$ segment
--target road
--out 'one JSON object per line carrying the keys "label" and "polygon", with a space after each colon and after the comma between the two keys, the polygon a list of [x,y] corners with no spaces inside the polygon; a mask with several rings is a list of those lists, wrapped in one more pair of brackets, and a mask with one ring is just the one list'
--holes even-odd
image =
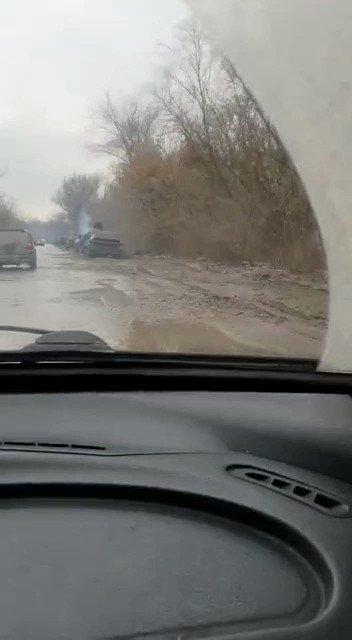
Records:
{"label": "road", "polygon": [[[122,339],[122,314],[120,314],[120,305],[109,303],[107,292],[109,282],[104,265],[98,265],[98,261],[93,263],[76,260],[66,252],[51,245],[37,248],[38,268],[35,272],[24,269],[5,268],[0,271],[0,323],[36,327],[55,330],[66,329],[81,329],[94,332],[117,347]],[[7,344],[20,346],[31,341],[31,336],[3,334],[0,338],[1,348],[7,348]],[[118,297],[118,287],[126,288],[126,281],[119,283],[119,276],[115,273],[116,297]]]}
{"label": "road", "polygon": [[[94,332],[116,349],[183,351],[242,354],[318,356],[322,347],[325,329],[325,311],[327,304],[327,292],[320,282],[293,279],[281,273],[267,273],[263,270],[206,264],[202,261],[173,260],[165,257],[153,258],[148,256],[124,260],[102,259],[89,259],[69,253],[51,245],[37,248],[38,268],[34,273],[25,269],[4,268],[0,272],[0,324],[23,325],[55,330],[66,329],[79,329]],[[33,336],[3,333],[0,337],[0,349],[18,348],[33,340]]]}

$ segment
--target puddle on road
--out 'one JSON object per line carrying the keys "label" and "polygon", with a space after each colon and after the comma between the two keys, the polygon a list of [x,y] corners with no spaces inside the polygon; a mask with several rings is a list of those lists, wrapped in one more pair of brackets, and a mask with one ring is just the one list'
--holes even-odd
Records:
{"label": "puddle on road", "polygon": [[101,289],[100,298],[103,303],[107,308],[116,309],[125,309],[133,304],[132,300],[130,295],[125,291],[121,289],[118,289],[110,285],[107,285]]}
{"label": "puddle on road", "polygon": [[153,323],[149,323],[139,320],[134,320],[130,326],[130,331],[126,339],[124,346],[127,350],[136,351],[187,353],[236,354],[245,352],[245,346],[238,343],[223,332],[218,327],[195,321],[179,321],[170,319]]}
{"label": "puddle on road", "polygon": [[113,310],[124,309],[132,305],[131,297],[123,290],[114,288],[110,284],[103,287],[87,288],[87,289],[71,291],[69,294],[78,304],[83,299],[86,301],[95,303],[99,301],[108,309]]}

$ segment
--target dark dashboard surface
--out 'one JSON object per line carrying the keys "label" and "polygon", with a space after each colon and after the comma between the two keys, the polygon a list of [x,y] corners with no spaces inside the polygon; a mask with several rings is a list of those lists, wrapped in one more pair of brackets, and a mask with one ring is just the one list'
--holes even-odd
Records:
{"label": "dark dashboard surface", "polygon": [[92,393],[62,394],[0,395],[0,552],[2,572],[0,607],[0,637],[21,638],[157,638],[261,638],[350,638],[352,627],[350,596],[352,592],[352,471],[351,398],[346,395],[243,393]]}
{"label": "dark dashboard surface", "polygon": [[244,452],[302,467],[352,483],[352,399],[346,395],[248,393],[101,393],[61,394],[1,395],[0,441],[27,440],[94,445],[102,445],[112,453]]}

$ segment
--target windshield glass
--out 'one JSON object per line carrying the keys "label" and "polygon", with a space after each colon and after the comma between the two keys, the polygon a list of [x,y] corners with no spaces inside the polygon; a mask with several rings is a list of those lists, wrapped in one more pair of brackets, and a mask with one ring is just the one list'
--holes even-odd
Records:
{"label": "windshield glass", "polygon": [[[350,314],[338,297],[351,297],[349,278],[340,279],[351,251],[350,228],[341,227],[339,235],[329,236],[328,216],[337,215],[339,203],[328,195],[329,188],[339,181],[337,154],[328,144],[343,117],[349,113],[350,85],[340,85],[340,94],[328,94],[329,67],[325,67],[325,103],[320,92],[323,78],[314,48],[318,37],[323,61],[334,51],[334,77],[343,82],[336,71],[343,58],[337,59],[338,24],[334,22],[331,37],[327,37],[331,23],[327,3],[283,2],[231,0],[89,0],[15,0],[11,3],[0,0],[2,97],[0,109],[0,324],[58,331],[90,331],[116,350],[314,358],[321,359],[330,343],[325,367],[339,368],[330,354],[338,336],[344,335],[337,347],[347,369],[349,364]],[[0,331],[0,350],[16,349],[33,342],[35,335]],[[328,333],[328,258],[331,295]],[[325,154],[319,138],[318,124],[324,129]],[[336,324],[341,315],[346,319],[342,333]],[[316,6],[315,27],[311,30],[312,6]],[[330,260],[330,249],[339,257]],[[342,136],[350,138],[351,126]]]}

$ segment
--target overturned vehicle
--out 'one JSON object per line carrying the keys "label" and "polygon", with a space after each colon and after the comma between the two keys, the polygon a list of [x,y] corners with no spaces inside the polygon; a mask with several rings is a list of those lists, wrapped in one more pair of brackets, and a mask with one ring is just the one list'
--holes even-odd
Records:
{"label": "overturned vehicle", "polygon": [[116,233],[110,231],[106,231],[94,229],[94,230],[87,233],[80,239],[80,251],[85,255],[91,257],[109,257],[118,258],[123,257],[123,246]]}

